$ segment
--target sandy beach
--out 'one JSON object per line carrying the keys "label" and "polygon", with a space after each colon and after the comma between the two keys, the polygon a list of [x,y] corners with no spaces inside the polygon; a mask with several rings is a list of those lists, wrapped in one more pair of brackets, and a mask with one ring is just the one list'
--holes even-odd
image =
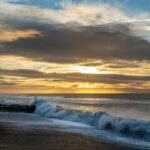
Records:
{"label": "sandy beach", "polygon": [[[120,144],[112,143],[104,141],[99,141],[90,137],[74,133],[70,133],[61,131],[59,131],[59,127],[55,126],[55,127],[50,126],[50,124],[46,124],[46,118],[39,117],[37,116],[33,116],[29,114],[13,113],[1,112],[0,115],[0,149],[5,150],[138,150],[138,148],[134,148],[129,146],[125,146]],[[39,121],[44,123],[40,125],[39,126]]]}

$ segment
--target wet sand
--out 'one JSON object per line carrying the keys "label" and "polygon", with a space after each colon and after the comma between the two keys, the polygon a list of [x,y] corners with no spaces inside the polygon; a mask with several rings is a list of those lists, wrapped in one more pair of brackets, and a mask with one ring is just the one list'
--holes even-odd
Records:
{"label": "wet sand", "polygon": [[[36,118],[32,116],[24,114],[23,114],[22,114],[0,113],[0,150],[137,150],[140,148],[134,148],[127,146],[122,145],[120,144],[112,143],[104,141],[99,141],[90,137],[84,136],[79,134],[71,133],[60,131],[57,130],[57,127],[53,127],[46,125],[45,126],[41,125],[30,124],[30,121],[36,122]],[[38,118],[37,116],[37,120],[38,120],[42,121],[42,118]],[[43,118],[43,123],[47,120]],[[24,122],[28,122],[28,124],[24,124]],[[23,122],[23,124],[20,123]]]}

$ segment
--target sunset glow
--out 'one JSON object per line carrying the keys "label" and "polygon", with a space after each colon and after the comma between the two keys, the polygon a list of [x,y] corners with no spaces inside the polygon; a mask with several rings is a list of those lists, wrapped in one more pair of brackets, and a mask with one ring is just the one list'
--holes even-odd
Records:
{"label": "sunset glow", "polygon": [[103,72],[99,71],[96,67],[87,67],[81,66],[77,66],[76,68],[75,66],[73,70],[81,73],[90,74],[99,74]]}
{"label": "sunset glow", "polygon": [[0,74],[0,93],[85,93],[150,93],[150,17],[149,0],[144,0],[140,1],[134,0],[114,0],[116,1],[108,0],[105,1],[101,0],[88,0],[84,1],[76,0],[49,0],[45,1],[27,0],[19,0],[15,1],[11,0],[6,1],[2,0],[0,3]]}

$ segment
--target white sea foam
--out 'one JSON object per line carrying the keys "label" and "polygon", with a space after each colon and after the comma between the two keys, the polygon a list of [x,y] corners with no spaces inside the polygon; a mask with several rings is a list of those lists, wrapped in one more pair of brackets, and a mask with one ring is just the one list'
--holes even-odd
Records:
{"label": "white sea foam", "polygon": [[78,122],[93,126],[94,127],[97,129],[102,130],[110,131],[111,133],[123,135],[130,137],[136,138],[147,141],[150,141],[150,122],[148,121],[142,121],[133,119],[129,119],[125,118],[117,117],[111,115],[106,112],[100,112],[102,111],[96,112],[85,112],[78,110],[68,109],[64,109],[63,107],[49,103],[49,102],[42,100],[37,100],[35,105],[36,105],[35,115],[36,114],[38,114],[45,117],[63,120],[74,122]]}

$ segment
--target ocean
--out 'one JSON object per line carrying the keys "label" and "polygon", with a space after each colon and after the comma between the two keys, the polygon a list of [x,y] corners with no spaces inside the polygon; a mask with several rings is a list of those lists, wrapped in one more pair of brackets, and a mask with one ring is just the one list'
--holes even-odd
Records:
{"label": "ocean", "polygon": [[[26,95],[26,94],[22,95],[12,94],[0,94],[0,104],[11,105],[11,104],[28,105],[35,105],[36,107],[34,114],[51,119],[55,120],[55,122],[58,122],[63,125],[79,124],[80,130],[74,130],[74,132],[85,132],[93,136],[107,138],[108,140],[112,140],[119,141],[130,144],[141,145],[145,146],[150,147],[150,94],[49,94],[51,95],[45,94],[30,94]],[[85,127],[91,127],[89,132],[89,128]]]}

